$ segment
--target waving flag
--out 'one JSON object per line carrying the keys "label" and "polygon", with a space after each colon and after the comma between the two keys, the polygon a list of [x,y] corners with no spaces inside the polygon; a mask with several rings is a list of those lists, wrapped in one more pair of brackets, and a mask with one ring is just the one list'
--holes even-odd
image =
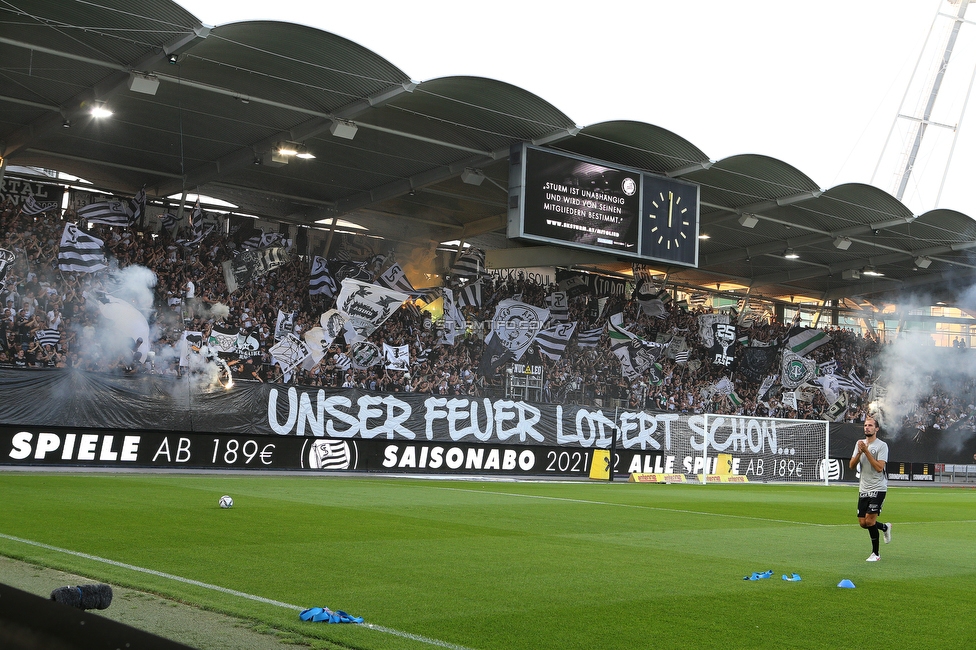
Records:
{"label": "waving flag", "polygon": [[169,212],[158,215],[158,217],[162,224],[162,229],[172,232],[178,225],[180,220],[176,216]]}
{"label": "waving flag", "polygon": [[568,293],[563,291],[552,292],[547,298],[547,301],[550,306],[552,319],[556,321],[565,322],[569,321],[569,300]]}
{"label": "waving flag", "polygon": [[830,334],[822,330],[810,328],[805,328],[789,338],[786,345],[793,352],[802,356],[808,355],[811,351],[825,344],[831,340]]}
{"label": "waving flag", "polygon": [[60,243],[58,257],[60,270],[89,273],[107,269],[102,240],[83,232],[73,223],[66,223]]}
{"label": "waving flag", "polygon": [[517,362],[542,329],[550,314],[548,309],[533,306],[526,303],[511,299],[505,299],[498,303],[492,324],[494,334],[502,345],[511,352]]}
{"label": "waving flag", "polygon": [[78,217],[85,220],[90,224],[99,224],[122,227],[127,227],[133,222],[133,213],[129,204],[120,200],[114,200],[89,204],[76,210]]}
{"label": "waving flag", "polygon": [[478,249],[470,248],[459,256],[457,260],[450,270],[451,274],[459,278],[467,278],[476,279],[485,273],[485,251]]}
{"label": "waving flag", "polygon": [[389,370],[409,371],[410,367],[410,360],[409,345],[392,346],[384,343],[383,350],[386,363],[385,368]]}
{"label": "waving flag", "polygon": [[657,374],[656,362],[667,346],[648,341],[627,330],[622,326],[623,314],[619,313],[612,316],[609,320],[610,349],[620,362],[623,376],[628,379],[633,379],[646,375],[654,383],[660,380]]}
{"label": "waving flag", "polygon": [[279,309],[278,311],[274,333],[274,338],[278,340],[282,339],[285,335],[294,331],[294,321],[296,313],[294,312],[290,312],[286,313]]}
{"label": "waving flag", "polygon": [[330,270],[328,262],[325,258],[315,256],[310,270],[309,295],[322,295],[330,298],[334,298],[338,290],[337,283]]}
{"label": "waving flag", "polygon": [[53,202],[43,204],[39,203],[31,193],[26,199],[22,207],[23,214],[30,216],[35,216],[56,208],[58,206]]}
{"label": "waving flag", "polygon": [[130,224],[138,220],[146,214],[147,195],[146,197],[145,186],[139,190],[139,191],[129,202],[129,211],[131,215]]}
{"label": "waving flag", "polygon": [[549,358],[554,360],[558,360],[563,356],[565,349],[575,330],[577,324],[573,322],[567,323],[560,323],[551,328],[539,332],[535,340],[540,352]]}
{"label": "waving flag", "polygon": [[368,336],[395,312],[409,296],[404,293],[352,279],[346,279],[342,280],[342,286],[336,304],[336,308],[346,319],[351,327],[362,336]]}
{"label": "waving flag", "polygon": [[783,349],[782,360],[781,382],[783,387],[791,390],[816,377],[817,365],[815,361],[799,355],[789,349]]}
{"label": "waving flag", "polygon": [[393,263],[390,267],[376,278],[377,283],[387,288],[410,294],[417,294],[416,290],[407,278],[401,266],[397,263]]}
{"label": "waving flag", "polygon": [[293,334],[289,332],[277,343],[268,350],[277,364],[281,366],[283,373],[290,373],[308,357],[310,353],[306,343]]}
{"label": "waving flag", "polygon": [[59,330],[55,328],[49,329],[40,329],[35,332],[35,339],[42,345],[56,345],[60,342],[61,334]]}
{"label": "waving flag", "polygon": [[457,303],[459,307],[471,306],[477,308],[482,307],[482,285],[479,280],[478,282],[470,283],[459,290]]}
{"label": "waving flag", "polygon": [[591,329],[580,332],[577,338],[577,344],[578,348],[596,347],[601,339],[604,329],[603,327]]}
{"label": "waving flag", "polygon": [[16,259],[16,255],[10,250],[0,248],[0,288],[5,287],[5,279],[8,268],[11,266]]}

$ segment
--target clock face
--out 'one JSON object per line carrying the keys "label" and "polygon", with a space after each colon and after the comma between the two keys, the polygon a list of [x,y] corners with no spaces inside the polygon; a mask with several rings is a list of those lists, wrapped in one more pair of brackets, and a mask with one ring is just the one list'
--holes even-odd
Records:
{"label": "clock face", "polygon": [[680,264],[693,266],[697,265],[699,197],[698,186],[663,178],[645,175],[641,229],[642,255]]}

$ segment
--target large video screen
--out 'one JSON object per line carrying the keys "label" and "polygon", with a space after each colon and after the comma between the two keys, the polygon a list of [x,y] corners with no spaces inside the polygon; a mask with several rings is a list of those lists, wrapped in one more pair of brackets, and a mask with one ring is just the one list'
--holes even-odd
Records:
{"label": "large video screen", "polygon": [[525,179],[523,195],[524,207],[523,237],[533,237],[616,251],[636,253],[639,221],[640,199],[639,195],[640,173],[575,159],[527,147],[524,167]]}
{"label": "large video screen", "polygon": [[628,258],[697,266],[698,206],[698,186],[689,183],[652,175],[638,170],[527,146],[514,149],[511,161],[508,236],[517,239],[603,252]]}

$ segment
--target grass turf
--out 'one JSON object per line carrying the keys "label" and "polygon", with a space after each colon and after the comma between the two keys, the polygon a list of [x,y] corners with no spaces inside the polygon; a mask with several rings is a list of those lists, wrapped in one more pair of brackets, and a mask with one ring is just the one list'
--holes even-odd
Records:
{"label": "grass turf", "polygon": [[[525,483],[362,478],[0,473],[0,554],[167,596],[297,633],[314,646],[394,650],[436,647],[409,634],[459,647],[483,649],[683,647],[830,648],[868,637],[889,639],[897,647],[976,647],[976,624],[970,608],[976,569],[976,492],[968,489],[896,488],[889,493],[882,519],[895,522],[892,545],[881,545],[882,562],[864,563],[871,549],[868,534],[855,524],[856,489],[849,486],[724,485],[699,486],[586,483]],[[344,610],[403,636],[357,626],[302,623],[293,609],[13,540],[10,536],[302,607],[321,606]],[[742,581],[743,575],[772,568],[771,580]],[[235,507],[225,511],[216,506],[222,493],[234,496]],[[800,573],[800,583],[782,582],[781,573]],[[855,582],[855,590],[836,588],[843,577]]]}

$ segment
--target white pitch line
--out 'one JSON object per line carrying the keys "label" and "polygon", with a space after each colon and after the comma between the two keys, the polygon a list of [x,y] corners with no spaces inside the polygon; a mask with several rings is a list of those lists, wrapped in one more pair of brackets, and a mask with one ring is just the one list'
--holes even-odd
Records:
{"label": "white pitch line", "polygon": [[[300,611],[306,609],[299,606],[215,585],[184,577],[71,550],[58,547],[35,541],[0,533],[0,538],[56,552],[70,555],[94,561],[199,587],[270,605]],[[370,623],[364,623],[360,625],[369,629],[433,646],[445,648],[452,650],[473,650],[466,647]]]}
{"label": "white pitch line", "polygon": [[524,494],[445,487],[435,487],[434,489],[452,490],[480,494],[487,494],[569,502],[574,503],[632,508],[676,513],[739,519],[796,525],[803,525],[817,527],[832,527],[845,526],[849,524],[827,524],[777,519],[718,513],[707,512],[633,504],[607,502],[540,495],[532,495]]}

